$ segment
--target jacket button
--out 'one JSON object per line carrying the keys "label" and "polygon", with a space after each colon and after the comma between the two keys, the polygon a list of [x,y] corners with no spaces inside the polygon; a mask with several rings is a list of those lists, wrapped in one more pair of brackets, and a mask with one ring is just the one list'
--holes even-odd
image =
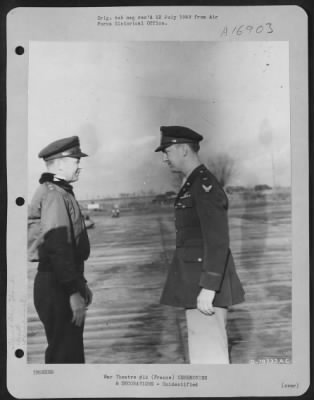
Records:
{"label": "jacket button", "polygon": [[198,262],[202,262],[202,258],[198,258],[197,262],[198,260]]}

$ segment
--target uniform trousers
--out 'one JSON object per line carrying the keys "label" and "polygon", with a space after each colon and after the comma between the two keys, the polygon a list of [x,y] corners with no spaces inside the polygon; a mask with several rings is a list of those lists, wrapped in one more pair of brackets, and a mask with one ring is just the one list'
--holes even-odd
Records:
{"label": "uniform trousers", "polygon": [[210,316],[202,313],[197,309],[186,309],[186,316],[188,335],[188,343],[190,363],[193,364],[229,364],[228,342],[226,330],[227,308],[214,307],[215,314]]}
{"label": "uniform trousers", "polygon": [[51,272],[38,272],[35,278],[34,287],[34,302],[37,313],[44,326],[48,344],[45,354],[45,364],[63,363],[70,364],[84,363],[83,326],[78,327],[71,322],[72,316],[72,311],[69,302],[69,295],[65,293],[62,287],[55,281],[54,276]]}

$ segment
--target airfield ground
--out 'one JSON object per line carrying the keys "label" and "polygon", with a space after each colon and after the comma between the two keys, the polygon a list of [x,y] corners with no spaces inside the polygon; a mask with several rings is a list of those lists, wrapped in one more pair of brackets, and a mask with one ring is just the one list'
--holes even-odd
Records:
{"label": "airfield ground", "polygon": [[[173,209],[168,206],[152,210],[121,213],[121,218],[111,218],[110,214],[94,213],[95,228],[89,230],[92,251],[86,266],[86,277],[94,293],[94,300],[88,311],[85,327],[85,350],[87,363],[106,363],[126,364],[130,363],[175,364],[188,362],[184,310],[159,305],[159,299],[175,244],[175,236],[173,222]],[[291,220],[289,199],[279,199],[272,201],[263,200],[257,201],[244,201],[235,205],[230,202],[229,218],[231,245],[240,278],[246,291],[246,301],[230,310],[228,318],[228,330],[231,361],[236,364],[259,362],[267,359],[291,361],[292,352],[291,345]],[[33,279],[36,271],[36,264],[28,264],[28,343],[27,354],[29,363],[42,363],[46,343],[43,328],[34,309],[32,298]]]}

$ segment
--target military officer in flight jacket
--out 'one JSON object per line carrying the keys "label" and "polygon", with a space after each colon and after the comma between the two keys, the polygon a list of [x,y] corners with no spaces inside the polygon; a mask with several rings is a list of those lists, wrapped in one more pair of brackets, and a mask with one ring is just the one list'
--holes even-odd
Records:
{"label": "military officer in flight jacket", "polygon": [[86,309],[92,300],[92,294],[86,283],[84,275],[84,261],[88,258],[90,251],[90,246],[84,220],[70,183],[77,181],[80,173],[79,163],[81,158],[87,155],[81,151],[78,136],[58,140],[48,145],[39,153],[39,157],[45,160],[48,172],[43,173],[39,181],[39,185],[33,197],[29,208],[28,221],[28,255],[29,261],[38,262],[38,270],[34,284],[34,302],[38,315],[44,326],[48,344],[45,354],[45,363],[71,364],[84,362],[83,332]]}
{"label": "military officer in flight jacket", "polygon": [[190,363],[229,363],[228,346],[226,328],[227,308],[244,300],[244,292],[236,271],[230,247],[228,221],[228,199],[222,187],[214,176],[200,161],[198,156],[199,144],[203,137],[189,128],[177,126],[161,127],[161,145],[155,150],[164,152],[164,160],[174,173],[183,173],[183,183],[175,201],[176,248],[161,298],[161,304],[186,308],[189,348]]}

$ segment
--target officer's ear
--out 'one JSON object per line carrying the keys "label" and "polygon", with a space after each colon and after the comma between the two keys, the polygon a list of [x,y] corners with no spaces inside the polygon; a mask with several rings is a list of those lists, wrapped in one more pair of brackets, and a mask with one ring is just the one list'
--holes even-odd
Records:
{"label": "officer's ear", "polygon": [[185,143],[182,145],[183,149],[183,155],[186,157],[188,155],[189,151],[189,146]]}
{"label": "officer's ear", "polygon": [[66,160],[65,156],[64,158],[60,158],[56,159],[56,164],[55,164],[57,172],[57,173],[59,172],[60,173],[64,172]]}
{"label": "officer's ear", "polygon": [[44,163],[46,163],[46,167],[48,172],[55,173],[57,171],[58,167],[58,159],[52,159],[54,160],[49,160]]}

